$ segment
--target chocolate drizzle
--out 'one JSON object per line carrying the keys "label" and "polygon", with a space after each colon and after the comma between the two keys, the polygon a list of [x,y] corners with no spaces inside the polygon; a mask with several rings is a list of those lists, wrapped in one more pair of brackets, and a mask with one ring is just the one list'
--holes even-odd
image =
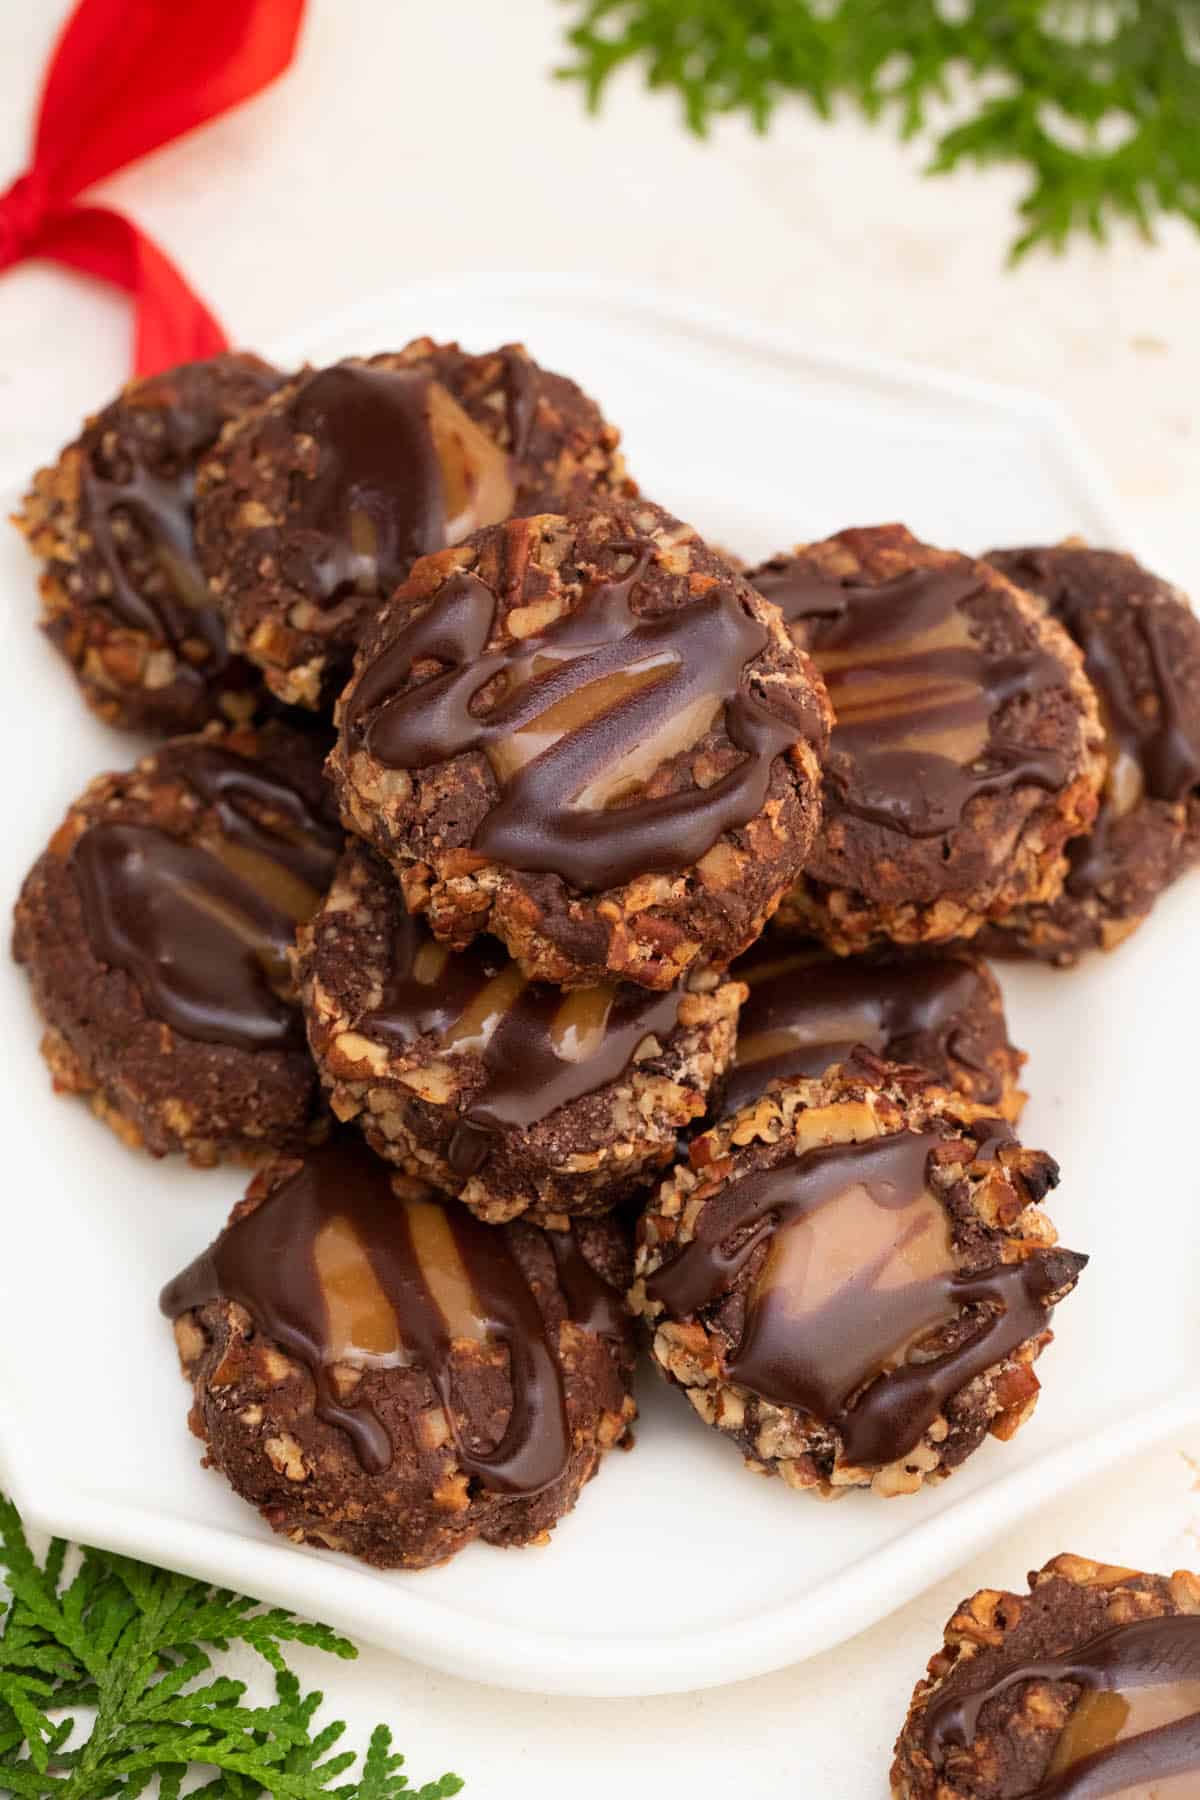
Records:
{"label": "chocolate drizzle", "polygon": [[665,1038],[676,1028],[682,989],[657,994],[618,984],[564,993],[548,984],[528,982],[500,946],[478,940],[464,952],[454,954],[436,943],[416,920],[406,914],[396,920],[391,944],[392,962],[378,1007],[357,1022],[357,1030],[381,1043],[406,1047],[431,1034],[440,1040],[439,1055],[472,1057],[479,1079],[468,1078],[469,1099],[448,1150],[450,1165],[465,1178],[483,1165],[495,1133],[507,1129],[529,1130],[563,1106],[593,1093],[622,1075],[647,1037]]}
{"label": "chocolate drizzle", "polygon": [[[1067,547],[992,553],[991,560],[1015,581],[1042,595],[1083,652],[1085,670],[1098,695],[1107,741],[1108,774],[1093,832],[1068,845],[1067,893],[1077,900],[1088,899],[1120,873],[1125,861],[1113,830],[1144,798],[1179,805],[1200,787],[1200,744],[1188,726],[1186,706],[1162,627],[1163,610],[1151,597],[1139,598],[1136,569],[1114,554]],[[1141,639],[1150,667],[1157,706],[1149,709],[1118,650],[1117,621],[1129,623]]]}
{"label": "chocolate drizzle", "polygon": [[[723,1361],[726,1376],[772,1402],[802,1409],[839,1434],[847,1462],[883,1466],[908,1454],[954,1394],[1048,1326],[1050,1297],[1067,1277],[1052,1274],[1044,1255],[972,1271],[957,1268],[946,1215],[927,1185],[928,1154],[943,1140],[935,1134],[906,1132],[863,1142],[825,1145],[733,1181],[701,1211],[693,1239],[646,1281],[646,1294],[678,1319],[721,1302],[760,1245],[769,1249],[748,1299],[739,1340]],[[923,1360],[907,1360],[918,1343]]]}
{"label": "chocolate drizzle", "polygon": [[862,1045],[890,1061],[920,1064],[942,1079],[951,1080],[957,1064],[980,1076],[972,1092],[985,1105],[1001,1099],[1002,1084],[989,1059],[1005,1046],[1004,1026],[979,967],[962,958],[924,954],[903,957],[842,959],[811,950],[789,951],[777,940],[765,939],[734,966],[732,973],[750,985],[750,995],[741,1012],[735,1061],[725,1088],[723,1114],[730,1114],[758,1098],[772,1082],[786,1078],[815,1077]]}
{"label": "chocolate drizzle", "polygon": [[188,1039],[251,1050],[301,1047],[305,1039],[286,957],[298,923],[311,916],[332,877],[342,838],[334,823],[313,813],[299,792],[248,759],[202,741],[167,746],[158,757],[159,771],[189,784],[216,813],[220,837],[210,845],[182,841],[151,824],[102,820],[86,829],[71,854],[88,938],[98,959],[131,975],[149,1013]]}
{"label": "chocolate drizzle", "polygon": [[1183,724],[1181,704],[1155,609],[1147,605],[1131,611],[1149,656],[1159,703],[1157,715],[1149,718],[1139,707],[1129,676],[1102,627],[1089,618],[1085,594],[1074,595],[1069,585],[1056,594],[1060,615],[1083,651],[1086,670],[1098,694],[1107,740],[1108,771],[1097,818],[1090,835],[1072,840],[1067,849],[1069,869],[1064,888],[1074,900],[1087,900],[1121,873],[1124,859],[1114,838],[1114,829],[1145,798],[1180,805],[1200,783],[1200,747],[1191,741]]}
{"label": "chocolate drizzle", "polygon": [[[578,891],[596,892],[650,873],[674,873],[695,864],[726,831],[748,822],[765,804],[773,760],[812,728],[803,717],[774,712],[750,689],[746,669],[767,645],[767,632],[727,589],[676,609],[639,617],[630,601],[654,554],[648,542],[607,545],[633,559],[625,575],[593,583],[573,612],[539,635],[490,652],[485,649],[495,627],[496,596],[477,576],[458,574],[365,670],[350,693],[346,713],[348,739],[390,769],[423,769],[475,751],[486,755],[501,792],[472,838],[475,851],[517,870],[556,873]],[[719,726],[720,718],[740,760],[710,785],[673,793],[648,791],[658,771]],[[443,672],[414,679],[414,672],[433,661]]]}
{"label": "chocolate drizzle", "polygon": [[619,1343],[625,1341],[629,1328],[629,1318],[620,1293],[596,1272],[584,1256],[573,1228],[547,1233],[570,1319],[581,1327],[607,1340]]}
{"label": "chocolate drizzle", "polygon": [[988,652],[976,638],[963,605],[986,590],[971,564],[916,569],[873,585],[833,579],[803,560],[778,559],[751,575],[755,587],[778,606],[826,680],[835,715],[828,775],[846,812],[917,838],[937,836],[955,828],[971,799],[1028,785],[1054,790],[1065,784],[1069,771],[1061,753],[1001,736],[993,723],[998,710],[1018,696],[1067,685],[1067,670],[1042,648],[999,654]]}
{"label": "chocolate drizzle", "polygon": [[289,873],[320,895],[328,886],[344,840],[335,810],[322,786],[319,808],[314,808],[298,789],[258,762],[203,739],[166,744],[156,755],[159,770],[186,782],[215,813],[225,845],[236,845]]}
{"label": "chocolate drizzle", "polygon": [[1028,1682],[1069,1684],[1081,1690],[1042,1779],[1026,1800],[1095,1800],[1118,1795],[1170,1794],[1195,1792],[1191,1785],[1177,1788],[1168,1778],[1200,1770],[1200,1617],[1168,1616],[1125,1623],[1100,1633],[1085,1644],[1037,1661],[1003,1663],[985,1684],[961,1686],[931,1704],[925,1722],[926,1746],[936,1768],[944,1768],[948,1751],[968,1747],[976,1737],[984,1710],[992,1703]]}
{"label": "chocolate drizzle", "polygon": [[1164,641],[1161,617],[1153,607],[1144,607],[1137,612],[1138,628],[1146,645],[1155,677],[1160,707],[1158,722],[1150,729],[1142,719],[1141,758],[1149,796],[1179,804],[1200,786],[1200,745],[1186,727],[1184,700],[1170,665],[1170,654]]}
{"label": "chocolate drizzle", "polygon": [[357,364],[340,364],[322,371],[305,384],[292,407],[294,429],[313,437],[318,447],[317,472],[304,489],[296,527],[328,537],[333,545],[317,568],[322,592],[327,598],[348,587],[380,593],[399,583],[414,559],[445,546],[445,511],[440,467],[435,453],[429,419],[430,378],[413,370],[384,371]]}
{"label": "chocolate drizzle", "polygon": [[418,368],[391,370],[344,362],[319,372],[303,385],[291,407],[293,429],[312,438],[317,448],[315,474],[300,487],[291,523],[296,536],[289,555],[309,554],[313,586],[325,601],[352,594],[386,594],[406,576],[414,560],[455,542],[475,528],[509,515],[514,495],[507,459],[442,386]]}
{"label": "chocolate drizzle", "polygon": [[[124,624],[178,650],[186,641],[206,645],[203,671],[186,660],[179,662],[174,680],[197,688],[228,664],[224,628],[195,553],[192,527],[196,460],[216,441],[228,413],[210,399],[182,397],[198,386],[184,370],[178,388],[166,377],[163,402],[151,408],[152,389],[132,404],[154,411],[160,435],[146,445],[123,437],[119,451],[127,469],[121,480],[97,473],[95,446],[84,458],[81,488],[81,514],[112,586],[104,601]],[[127,567],[128,548],[117,541],[113,521],[125,514],[148,543],[162,574],[152,587],[135,585]],[[239,379],[265,397],[278,380],[275,371],[239,358]],[[147,467],[147,453],[164,467]],[[106,415],[98,422],[104,441]]]}
{"label": "chocolate drizzle", "polygon": [[[192,520],[193,474],[189,467],[173,478],[162,478],[137,465],[124,483],[104,481],[87,471],[83,479],[83,507],[93,541],[112,583],[106,602],[125,624],[177,649],[187,639],[200,640],[207,648],[206,671],[209,675],[227,659],[224,628],[194,554]],[[114,515],[127,512],[150,541],[163,573],[162,591],[154,595],[132,582],[113,530]],[[183,662],[177,672],[183,680],[201,684],[204,678],[199,669]]]}
{"label": "chocolate drizzle", "polygon": [[523,460],[527,454],[537,411],[537,372],[530,360],[514,347],[504,350],[506,385],[506,406],[510,454],[516,462]]}
{"label": "chocolate drizzle", "polygon": [[[483,1225],[455,1203],[397,1197],[388,1167],[349,1132],[313,1153],[256,1208],[228,1227],[209,1250],[163,1290],[160,1307],[171,1318],[215,1300],[235,1301],[249,1311],[257,1330],[307,1367],[316,1387],[318,1416],[347,1433],[364,1470],[377,1475],[390,1468],[394,1449],[384,1424],[366,1402],[340,1399],[331,1372],[338,1363],[365,1369],[411,1366],[428,1375],[451,1426],[458,1466],[492,1492],[532,1495],[563,1475],[572,1449],[562,1376],[551,1334],[505,1229]],[[456,1347],[470,1341],[502,1345],[508,1356],[512,1404],[500,1441],[489,1449],[471,1438],[456,1402]],[[599,1280],[578,1249],[554,1245],[556,1260],[572,1274],[561,1282],[569,1316],[589,1329],[600,1330]]]}

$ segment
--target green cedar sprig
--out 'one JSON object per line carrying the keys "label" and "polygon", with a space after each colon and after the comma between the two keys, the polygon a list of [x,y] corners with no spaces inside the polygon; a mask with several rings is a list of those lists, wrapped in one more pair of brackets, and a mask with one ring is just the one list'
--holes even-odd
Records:
{"label": "green cedar sprig", "polygon": [[590,107],[597,108],[609,77],[627,62],[642,65],[650,87],[677,90],[690,128],[703,135],[715,115],[741,111],[764,131],[780,98],[797,95],[828,119],[838,99],[849,98],[873,119],[890,118],[906,139],[925,132],[931,110],[967,100],[967,117],[934,133],[929,173],[945,173],[965,164],[1015,164],[1030,176],[1013,258],[1040,244],[1059,250],[1080,229],[1103,241],[1113,221],[1128,220],[1148,239],[1156,216],[1176,214],[1200,229],[1200,0],[564,0],[578,17],[568,36],[576,57],[558,75],[583,83]]}
{"label": "green cedar sprig", "polygon": [[[121,1555],[84,1549],[68,1581],[66,1544],[54,1539],[41,1566],[29,1548],[16,1508],[0,1494],[0,1569],[12,1600],[0,1610],[0,1792],[26,1800],[101,1800],[109,1795],[134,1800],[157,1775],[161,1800],[178,1800],[184,1778],[196,1764],[215,1771],[201,1792],[218,1800],[250,1800],[262,1791],[297,1800],[445,1800],[463,1787],[453,1774],[412,1790],[384,1725],[375,1728],[357,1780],[333,1786],[356,1762],[355,1752],[335,1749],[346,1728],[341,1722],[315,1727],[322,1694],[303,1692],[280,1647],[297,1641],[346,1659],[356,1656],[354,1646],[325,1627],[193,1579],[154,1568]],[[210,1651],[225,1652],[235,1640],[254,1649],[274,1671],[275,1703],[257,1707],[244,1704],[245,1684],[211,1672]],[[93,1714],[90,1735],[78,1742],[77,1711]]]}

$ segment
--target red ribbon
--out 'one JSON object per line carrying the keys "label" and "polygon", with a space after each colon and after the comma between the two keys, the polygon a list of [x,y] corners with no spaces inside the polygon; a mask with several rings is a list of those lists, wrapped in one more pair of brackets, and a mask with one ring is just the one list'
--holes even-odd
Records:
{"label": "red ribbon", "polygon": [[79,0],[51,57],[39,108],[31,166],[0,197],[0,272],[30,257],[48,259],[106,281],[132,295],[135,311],[134,372],[142,374],[216,353],[228,345],[218,321],[164,253],[125,216],[109,208],[76,204],[76,196],[95,183],[257,93],[286,69],[294,55],[305,0]]}

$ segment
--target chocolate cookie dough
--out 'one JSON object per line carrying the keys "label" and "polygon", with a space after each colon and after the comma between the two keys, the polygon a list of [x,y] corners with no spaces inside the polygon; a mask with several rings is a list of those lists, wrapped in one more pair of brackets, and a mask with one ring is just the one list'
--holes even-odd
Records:
{"label": "chocolate cookie dough", "polygon": [[338,711],[340,740],[329,764],[348,823],[393,863],[411,910],[426,912],[435,936],[461,950],[485,929],[499,936],[530,979],[583,988],[617,978],[665,991],[699,961],[721,967],[753,941],[803,863],[819,817],[819,759],[829,720],[824,690],[773,609],[689,528],[649,502],[613,502],[576,516],[514,520],[478,533],[459,548],[425,559],[366,634]]}
{"label": "chocolate cookie dough", "polygon": [[750,989],[741,1011],[733,1066],[722,1088],[721,1117],[755,1103],[775,1081],[818,1077],[861,1045],[888,1061],[917,1065],[937,1081],[1015,1123],[1026,1097],[1016,1084],[1025,1056],[1009,1043],[1001,990],[986,963],[966,950],[894,951],[842,959],[814,945],[798,945],[770,932],[729,972]]}
{"label": "chocolate cookie dough", "polygon": [[604,1211],[631,1195],[676,1155],[677,1132],[703,1114],[710,1089],[731,1058],[741,986],[699,969],[665,994],[615,983],[569,992],[527,980],[497,941],[480,938],[464,952],[448,951],[407,908],[391,870],[363,844],[350,844],[321,910],[300,934],[298,964],[310,1043],[337,1117],[357,1120],[375,1151],[462,1199],[478,1216],[494,1224],[523,1214],[540,1223],[561,1223],[561,1215]]}
{"label": "chocolate cookie dough", "polygon": [[540,368],[518,344],[477,356],[423,337],[401,351],[302,372],[225,438],[199,474],[198,535],[202,556],[228,623],[231,642],[262,669],[269,687],[285,702],[316,708],[331,703],[347,672],[363,623],[419,558],[513,514],[573,510],[597,491],[633,492],[617,449],[619,434],[572,381]]}
{"label": "chocolate cookie dough", "polygon": [[182,1150],[197,1164],[300,1146],[319,1121],[317,1075],[309,1055],[288,959],[296,925],[316,910],[344,843],[321,771],[321,744],[278,723],[173,740],[128,772],[99,776],[76,802],[24,883],[16,908],[14,955],[26,967],[47,1028],[41,1049],[59,1090],[89,1095],[93,1109],[128,1143],[157,1155]]}
{"label": "chocolate cookie dough", "polygon": [[193,499],[197,465],[226,424],[266,398],[285,377],[254,356],[227,354],[130,383],[108,407],[87,422],[81,436],[64,450],[57,463],[38,472],[15,520],[43,567],[40,583],[43,630],[73,668],[88,705],[110,725],[168,734],[197,730],[210,720],[238,723],[249,720],[263,695],[261,679],[253,667],[227,651],[225,631],[193,546]]}
{"label": "chocolate cookie dough", "polygon": [[1200,1791],[1200,1578],[1186,1570],[1162,1577],[1066,1554],[1029,1576],[1029,1595],[986,1589],[965,1600],[946,1626],[944,1647],[931,1659],[926,1677],[918,1683],[897,1748],[891,1777],[894,1800],[1157,1800],[1184,1800]]}
{"label": "chocolate cookie dough", "polygon": [[1049,903],[1018,907],[987,934],[989,948],[996,954],[1027,954],[1067,967],[1092,948],[1113,949],[1139,926],[1161,892],[1200,857],[1200,624],[1182,592],[1142,568],[1132,557],[1069,542],[1056,547],[993,551],[987,559],[1022,588],[1041,597],[1083,651],[1085,669],[1098,695],[1106,740],[1106,777],[1098,815],[1090,834],[1067,845],[1068,872],[1062,895]]}
{"label": "chocolate cookie dough", "polygon": [[734,1437],[752,1471],[780,1474],[790,1486],[824,1495],[859,1485],[891,1497],[949,1475],[988,1435],[1010,1438],[1033,1410],[1039,1386],[1032,1364],[1049,1340],[1052,1309],[1073,1287],[1087,1258],[1056,1248],[1056,1233],[1037,1203],[1058,1178],[1052,1159],[1018,1144],[1008,1126],[930,1082],[924,1074],[863,1053],[822,1077],[784,1086],[692,1141],[689,1161],[667,1177],[640,1220],[632,1308],[651,1326],[653,1355],[668,1379],[682,1387],[701,1419]]}
{"label": "chocolate cookie dough", "polygon": [[900,525],[848,531],[765,564],[748,577],[783,613],[792,631],[825,676],[836,718],[825,774],[823,825],[799,883],[783,904],[780,919],[842,953],[854,953],[881,939],[916,945],[972,935],[985,920],[1058,895],[1066,872],[1064,844],[1091,825],[1104,768],[1096,701],[1075,647],[1060,625],[990,565],[922,544]]}
{"label": "chocolate cookie dough", "polygon": [[375,1159],[357,1133],[344,1133],[301,1159],[280,1159],[261,1172],[215,1243],[163,1291],[161,1308],[173,1320],[184,1373],[193,1386],[192,1429],[207,1444],[207,1461],[291,1540],[350,1552],[379,1567],[421,1568],[445,1560],[475,1538],[506,1547],[539,1542],[573,1505],[606,1449],[622,1441],[634,1416],[632,1331],[619,1297],[629,1266],[627,1241],[611,1221],[585,1221],[563,1232],[543,1233],[523,1221],[491,1229]]}

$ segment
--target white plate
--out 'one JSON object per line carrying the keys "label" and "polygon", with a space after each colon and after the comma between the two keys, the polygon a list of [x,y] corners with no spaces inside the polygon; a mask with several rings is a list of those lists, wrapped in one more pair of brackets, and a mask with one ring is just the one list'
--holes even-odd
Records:
{"label": "white plate", "polygon": [[[1065,1242],[1094,1255],[1077,1295],[1059,1313],[1059,1339],[1041,1363],[1046,1390],[1035,1418],[1009,1446],[989,1443],[943,1488],[891,1503],[858,1494],[826,1507],[744,1472],[734,1448],[700,1426],[681,1396],[645,1379],[637,1449],[610,1459],[547,1549],[505,1554],[478,1545],[436,1572],[386,1575],[281,1541],[200,1462],[169,1331],[154,1307],[159,1286],[211,1238],[243,1184],[237,1174],[153,1163],[129,1154],[78,1105],[53,1097],[36,1053],[37,1028],[20,973],[0,970],[0,1026],[10,1047],[0,1101],[10,1184],[0,1288],[0,1450],[5,1480],[30,1521],[252,1592],[454,1673],[524,1689],[585,1695],[641,1694],[716,1685],[769,1670],[828,1647],[884,1615],[1068,1485],[1120,1461],[1135,1505],[1140,1449],[1200,1414],[1194,1286],[1200,1263],[1200,1203],[1189,1129],[1200,938],[1188,925],[1196,887],[1183,883],[1127,949],[1068,976],[1032,969],[1005,976],[1014,1039],[1030,1050],[1027,1137],[1060,1157],[1065,1177],[1053,1206]],[[426,284],[359,309],[279,351],[281,360],[390,348],[425,329],[479,348],[520,336],[541,360],[576,374],[623,426],[631,466],[650,494],[749,557],[846,525],[901,517],[930,539],[971,549],[1080,531],[1103,543],[1123,538],[1101,480],[1055,413],[1036,399],[809,346],[621,290],[560,280],[501,278]],[[0,542],[6,903],[72,797],[95,771],[130,759],[135,746],[91,722],[33,624],[33,570],[14,533]]]}

